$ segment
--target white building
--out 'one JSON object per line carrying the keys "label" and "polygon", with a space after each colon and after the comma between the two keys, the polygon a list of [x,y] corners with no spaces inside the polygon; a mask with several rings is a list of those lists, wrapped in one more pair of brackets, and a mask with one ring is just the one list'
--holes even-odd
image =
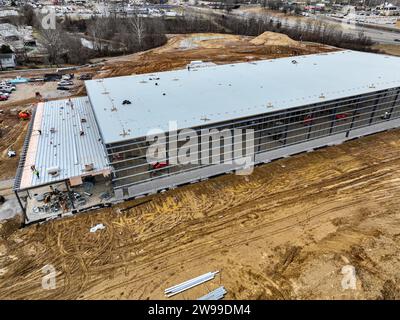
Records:
{"label": "white building", "polygon": [[5,54],[0,54],[0,70],[2,70],[10,68],[15,68],[16,66],[16,57],[14,53],[7,53]]}
{"label": "white building", "polygon": [[400,8],[390,3],[386,3],[382,5],[375,8],[381,14],[379,15],[391,16],[400,15]]}

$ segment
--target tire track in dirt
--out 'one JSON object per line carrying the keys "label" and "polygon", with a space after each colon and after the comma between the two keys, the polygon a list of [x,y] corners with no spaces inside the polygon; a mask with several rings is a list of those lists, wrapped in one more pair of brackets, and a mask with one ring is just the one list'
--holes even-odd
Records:
{"label": "tire track in dirt", "polygon": [[[358,208],[374,203],[375,207],[389,206],[397,209],[400,201],[396,196],[400,188],[400,156],[392,144],[393,151],[382,154],[380,150],[397,141],[395,133],[386,133],[389,143],[383,143],[377,137],[379,148],[372,146],[367,150],[362,140],[277,162],[257,168],[251,177],[224,176],[153,197],[152,202],[117,215],[117,208],[106,209],[22,230],[16,234],[34,247],[40,243],[47,249],[28,256],[23,249],[17,250],[18,260],[2,262],[0,256],[0,269],[3,265],[14,272],[4,275],[0,284],[0,297],[31,298],[85,298],[106,297],[128,288],[132,296],[137,292],[143,297],[170,283],[168,279],[185,266],[205,261],[213,257],[220,257],[222,252],[230,252],[247,247],[249,255],[255,243],[269,239],[298,238],[302,233],[327,224],[339,217],[348,215],[353,217]],[[54,264],[58,272],[57,281],[62,285],[52,293],[41,290],[41,268],[45,262]],[[278,279],[262,276],[260,281],[265,281],[267,287],[285,286],[273,293],[280,297],[288,297],[287,287],[291,284],[282,276]],[[91,235],[88,228],[100,222],[106,225],[106,230]],[[232,275],[238,275],[239,265],[230,263],[227,267]],[[234,283],[227,278],[226,288],[234,287]],[[346,150],[351,150],[355,153],[350,157],[346,155]],[[375,217],[382,213],[378,212],[365,218]],[[153,293],[152,296],[160,297],[160,293]],[[371,236],[372,232],[358,237]]]}
{"label": "tire track in dirt", "polygon": [[[258,224],[258,228],[254,228],[249,231],[240,232],[243,236],[243,233],[252,233],[256,230],[265,228],[267,226],[272,226],[278,223],[284,221],[288,223],[288,225],[274,231],[269,234],[274,235],[282,232],[287,231],[300,223],[303,223],[312,219],[333,213],[339,208],[335,207],[335,208],[319,213],[321,214],[308,216],[304,219],[299,221],[298,216],[299,212],[292,215],[288,216],[263,224]],[[234,246],[238,245],[243,244],[243,240],[236,241],[229,244],[225,243],[224,247],[230,246]],[[218,248],[205,252],[202,250],[201,256],[214,253],[216,251],[221,250]],[[253,241],[259,239],[263,236],[258,236],[256,237],[250,237],[246,238],[245,242]],[[198,229],[198,234],[193,236],[193,238],[204,234],[203,230]],[[166,256],[160,256],[159,259],[167,259],[170,255],[170,254],[174,254],[173,252]],[[144,278],[136,278],[132,281],[139,280],[144,280],[148,275],[144,275]],[[218,230],[214,224],[211,228],[213,231]],[[195,259],[200,258],[200,256],[194,256],[190,259]],[[291,218],[295,220],[293,223],[289,223]],[[367,176],[365,176],[360,179],[367,179]],[[236,234],[232,234],[233,238],[235,238]],[[196,250],[196,247],[192,247],[192,249]],[[246,221],[250,221],[253,222],[253,219],[252,219]],[[150,258],[155,259],[155,257],[153,256]],[[304,215],[304,213],[300,213],[300,215]],[[348,205],[346,205],[341,208],[344,208]],[[203,246],[200,243],[199,247]],[[161,251],[165,252],[162,248]],[[171,268],[177,267],[176,265]],[[179,254],[177,251],[175,254]],[[108,289],[114,289],[113,287]],[[348,183],[352,183],[351,181]],[[168,250],[171,251],[172,249]],[[206,222],[209,223],[209,221]],[[182,244],[179,245],[182,246]]]}

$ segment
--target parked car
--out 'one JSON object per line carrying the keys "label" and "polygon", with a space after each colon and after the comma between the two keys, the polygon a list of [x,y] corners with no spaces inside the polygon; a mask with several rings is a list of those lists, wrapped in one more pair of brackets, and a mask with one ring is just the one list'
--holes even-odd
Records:
{"label": "parked car", "polygon": [[0,84],[1,84],[4,85],[2,84],[10,85],[11,85],[11,84],[10,80],[4,80],[0,82]]}
{"label": "parked car", "polygon": [[61,85],[57,86],[57,90],[63,90],[67,91],[71,89],[70,88],[66,86],[59,86]]}
{"label": "parked car", "polygon": [[93,76],[90,74],[83,74],[81,75],[80,75],[78,79],[81,80],[91,80]]}
{"label": "parked car", "polygon": [[0,95],[0,101],[4,101],[8,100],[8,96],[1,94]]}
{"label": "parked car", "polygon": [[12,93],[13,89],[12,91],[12,88],[7,87],[3,86],[5,87],[0,87],[0,90],[1,92],[10,93],[8,94]]}
{"label": "parked car", "polygon": [[45,74],[44,77],[44,81],[56,81],[61,79],[62,77],[62,75],[61,74],[53,73],[51,74]]}
{"label": "parked car", "polygon": [[72,80],[74,78],[74,74],[70,73],[72,74],[67,74],[63,75],[61,79],[64,80]]}
{"label": "parked car", "polygon": [[73,84],[73,82],[71,81],[63,80],[57,83],[59,84],[57,85],[62,86],[72,86]]}
{"label": "parked car", "polygon": [[9,87],[15,90],[16,88],[16,86],[12,84],[8,81],[1,81],[0,83],[0,87],[5,87],[3,86],[8,87]]}
{"label": "parked car", "polygon": [[4,92],[0,90],[0,94],[5,96],[9,98],[10,94],[11,93]]}
{"label": "parked car", "polygon": [[0,90],[4,90],[2,89],[12,92],[10,91],[14,91],[16,90],[15,86],[0,85]]}

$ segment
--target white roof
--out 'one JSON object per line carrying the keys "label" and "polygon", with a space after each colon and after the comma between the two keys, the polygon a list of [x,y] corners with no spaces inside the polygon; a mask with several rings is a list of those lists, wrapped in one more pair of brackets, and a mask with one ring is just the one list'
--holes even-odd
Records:
{"label": "white roof", "polygon": [[[178,129],[187,128],[239,118],[346,97],[400,86],[400,58],[391,56],[349,51],[339,51],[330,53],[317,54],[251,62],[215,66],[193,70],[182,70],[86,81],[86,88],[105,144],[146,136],[150,129],[159,128],[168,131],[168,121],[177,121]],[[125,100],[130,100],[131,104],[121,104]]]}

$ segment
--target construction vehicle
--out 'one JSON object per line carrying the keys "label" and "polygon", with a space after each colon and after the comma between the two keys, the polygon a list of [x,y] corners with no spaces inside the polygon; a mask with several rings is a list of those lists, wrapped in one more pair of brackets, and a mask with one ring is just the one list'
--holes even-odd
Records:
{"label": "construction vehicle", "polygon": [[150,176],[153,177],[162,174],[163,171],[168,168],[168,161],[164,161],[166,162],[159,162],[151,163],[149,168],[150,172]]}
{"label": "construction vehicle", "polygon": [[152,165],[152,169],[160,169],[164,168],[168,166],[168,162],[158,162],[151,164]]}
{"label": "construction vehicle", "polygon": [[18,118],[22,119],[23,120],[30,120],[31,116],[31,114],[29,110],[30,109],[26,109],[21,111],[18,113]]}

